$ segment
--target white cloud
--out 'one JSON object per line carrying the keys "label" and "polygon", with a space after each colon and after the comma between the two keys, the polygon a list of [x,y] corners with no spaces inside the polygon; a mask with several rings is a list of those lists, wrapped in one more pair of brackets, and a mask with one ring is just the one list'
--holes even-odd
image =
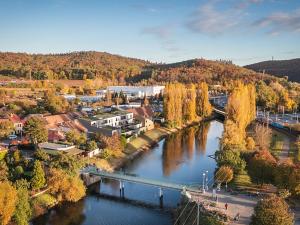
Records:
{"label": "white cloud", "polygon": [[292,12],[287,12],[289,13],[283,12],[277,12],[263,18],[254,22],[253,24],[254,26],[258,26],[264,28],[266,28],[268,33],[272,35],[277,35],[284,32],[288,31],[289,32],[300,32],[300,8]]}
{"label": "white cloud", "polygon": [[191,16],[186,25],[191,30],[195,32],[208,34],[213,35],[221,34],[229,30],[233,29],[241,24],[241,17],[245,16],[244,11],[235,8],[221,9],[223,10],[217,9],[213,3],[209,3],[199,7]]}

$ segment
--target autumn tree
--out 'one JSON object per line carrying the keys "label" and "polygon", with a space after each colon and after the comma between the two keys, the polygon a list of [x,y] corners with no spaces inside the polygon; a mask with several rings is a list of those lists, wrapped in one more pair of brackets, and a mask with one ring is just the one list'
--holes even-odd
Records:
{"label": "autumn tree", "polygon": [[35,145],[39,144],[37,143],[46,142],[48,139],[48,131],[45,126],[45,122],[41,119],[37,117],[30,117],[26,122],[24,126],[24,133],[30,138],[31,142]]}
{"label": "autumn tree", "polygon": [[212,111],[212,107],[209,101],[208,88],[208,86],[204,81],[197,86],[196,108],[197,114],[197,115],[203,118],[208,116],[210,115]]}
{"label": "autumn tree", "polygon": [[0,120],[0,139],[3,138],[7,137],[10,134],[14,131],[14,125],[11,121],[7,120],[1,122]]}
{"label": "autumn tree", "polygon": [[183,117],[183,99],[185,91],[183,85],[178,83],[174,83],[176,84],[167,84],[164,90],[164,116],[167,122],[168,126],[173,127],[180,126],[182,125]]}
{"label": "autumn tree", "polygon": [[254,131],[255,133],[255,141],[257,145],[258,145],[260,149],[268,149],[270,145],[271,139],[271,135],[272,135],[271,131],[268,127],[261,125],[257,124],[255,127]]}
{"label": "autumn tree", "polygon": [[82,145],[86,143],[87,139],[86,135],[83,133],[81,133],[75,130],[72,130],[66,133],[66,140],[70,143],[74,144],[78,146]]}
{"label": "autumn tree", "polygon": [[0,160],[0,182],[8,181],[9,169],[7,165],[5,160]]}
{"label": "autumn tree", "polygon": [[288,204],[281,198],[274,195],[272,196],[264,199],[258,202],[257,206],[254,209],[254,213],[252,216],[250,225],[271,225],[269,224],[276,225],[293,225],[294,223],[294,217],[292,213],[290,213]]}
{"label": "autumn tree", "polygon": [[15,188],[8,182],[7,181],[5,182],[0,182],[0,223],[1,225],[5,225],[8,224],[12,217],[16,207],[17,201],[17,192]]}
{"label": "autumn tree", "polygon": [[225,182],[226,184],[230,182],[233,178],[233,171],[231,167],[227,166],[221,166],[217,171],[215,175],[215,180],[216,182],[221,184]]}
{"label": "autumn tree", "polygon": [[73,176],[77,175],[80,169],[83,165],[83,161],[79,158],[71,155],[60,153],[52,157],[52,159],[50,163],[50,167],[53,168],[63,170],[63,171],[71,176]]}
{"label": "autumn tree", "polygon": [[52,91],[46,91],[44,94],[44,105],[45,109],[54,114],[57,113],[64,113],[69,111],[70,110],[70,106],[68,102],[64,97],[55,95],[56,94]]}
{"label": "autumn tree", "polygon": [[273,171],[276,165],[276,160],[271,154],[268,150],[263,150],[256,152],[249,161],[248,164],[248,170],[249,174],[253,180],[257,182],[262,184],[265,183],[272,183],[274,178],[273,173]]}
{"label": "autumn tree", "polygon": [[96,142],[92,140],[93,141],[88,141],[86,144],[86,149],[87,151],[91,151],[97,149],[98,147]]}
{"label": "autumn tree", "polygon": [[278,104],[279,100],[278,94],[273,90],[271,86],[266,85],[264,81],[260,81],[256,87],[257,95],[257,101],[258,105],[262,106],[270,110],[271,109],[275,109]]}
{"label": "autumn tree", "polygon": [[225,123],[222,143],[222,147],[227,149],[232,147],[236,149],[239,148],[242,150],[246,148],[246,144],[245,140],[246,136],[246,129],[249,124],[254,120],[256,115],[255,92],[254,86],[252,84],[246,85],[240,82],[237,82],[230,95],[228,101],[226,109],[227,115]]}
{"label": "autumn tree", "polygon": [[75,202],[79,200],[84,196],[85,196],[85,190],[86,190],[82,180],[77,176],[71,176],[63,170],[52,168],[49,173],[49,179],[48,183],[50,191],[50,193],[54,194],[59,201],[65,200],[66,201]]}
{"label": "autumn tree", "polygon": [[246,146],[247,150],[254,150],[256,146],[256,144],[253,138],[251,137],[247,137],[246,140]]}
{"label": "autumn tree", "polygon": [[35,160],[34,165],[33,171],[33,175],[31,179],[31,186],[33,190],[37,190],[45,186],[46,182],[45,175],[41,162],[39,160]]}
{"label": "autumn tree", "polygon": [[50,157],[45,150],[41,149],[37,149],[34,154],[35,159],[40,160],[38,161],[44,162],[49,161]]}
{"label": "autumn tree", "polygon": [[197,116],[196,111],[196,90],[194,85],[192,84],[190,85],[188,85],[187,88],[183,94],[183,116],[185,121],[187,122],[191,122],[195,120]]}

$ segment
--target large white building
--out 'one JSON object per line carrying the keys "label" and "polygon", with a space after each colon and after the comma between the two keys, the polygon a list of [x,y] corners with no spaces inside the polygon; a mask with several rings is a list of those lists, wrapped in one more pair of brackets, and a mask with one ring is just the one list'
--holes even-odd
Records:
{"label": "large white building", "polygon": [[154,96],[164,92],[163,91],[165,87],[156,85],[157,86],[108,86],[106,90],[112,93],[118,93],[122,92],[129,98],[142,98],[145,96],[149,97],[150,96]]}

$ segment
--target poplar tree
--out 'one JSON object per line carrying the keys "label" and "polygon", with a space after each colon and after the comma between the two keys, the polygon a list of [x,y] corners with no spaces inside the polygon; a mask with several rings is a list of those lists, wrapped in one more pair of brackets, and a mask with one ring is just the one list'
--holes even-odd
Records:
{"label": "poplar tree", "polygon": [[196,92],[195,85],[192,84],[188,86],[186,90],[186,94],[184,97],[184,102],[183,106],[184,118],[185,121],[190,122],[195,121],[196,117],[197,117],[196,112]]}
{"label": "poplar tree", "polygon": [[209,101],[208,88],[208,87],[207,83],[203,82],[198,85],[197,89],[196,107],[197,115],[203,118],[204,117],[206,117],[210,115],[212,111],[212,107]]}

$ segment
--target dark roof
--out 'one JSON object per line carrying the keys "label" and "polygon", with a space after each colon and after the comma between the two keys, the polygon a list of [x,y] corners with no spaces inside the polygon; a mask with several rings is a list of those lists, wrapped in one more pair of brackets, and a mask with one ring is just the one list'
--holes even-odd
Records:
{"label": "dark roof", "polygon": [[144,106],[142,107],[129,109],[126,111],[131,112],[135,115],[141,116],[147,118],[152,118],[154,115],[152,108],[149,106]]}

